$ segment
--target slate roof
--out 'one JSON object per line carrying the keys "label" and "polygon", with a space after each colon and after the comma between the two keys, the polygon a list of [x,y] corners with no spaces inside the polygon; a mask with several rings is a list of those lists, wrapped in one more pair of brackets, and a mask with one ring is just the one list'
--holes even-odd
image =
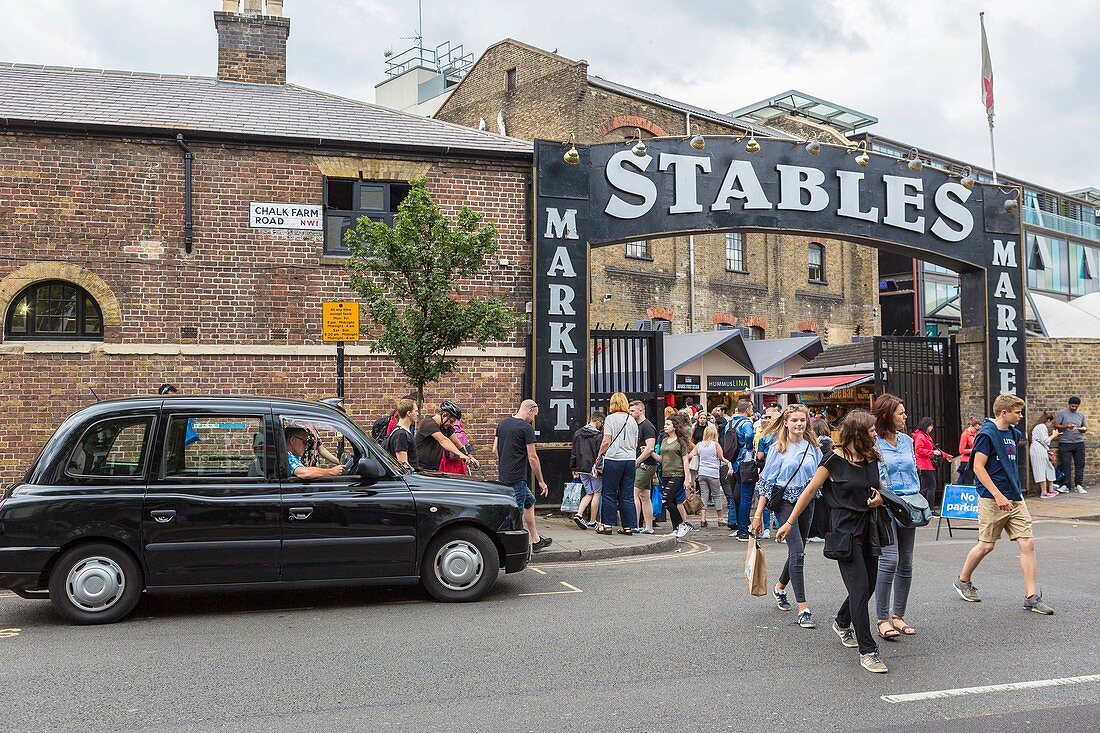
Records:
{"label": "slate roof", "polygon": [[869,341],[859,343],[830,346],[814,358],[798,372],[797,376],[804,376],[835,373],[839,374],[859,372],[874,368],[874,343]]}
{"label": "slate roof", "polygon": [[382,149],[402,149],[449,153],[471,153],[493,157],[530,158],[533,148],[532,143],[445,122],[412,115],[294,85],[250,84],[218,80],[214,78],[0,63],[0,126],[45,125],[117,131],[167,131],[173,133],[202,133],[245,140],[266,139]]}
{"label": "slate roof", "polygon": [[758,373],[763,373],[799,354],[808,360],[812,359],[822,351],[823,347],[819,336],[808,336],[774,339],[745,340],[745,346],[752,361],[754,370]]}

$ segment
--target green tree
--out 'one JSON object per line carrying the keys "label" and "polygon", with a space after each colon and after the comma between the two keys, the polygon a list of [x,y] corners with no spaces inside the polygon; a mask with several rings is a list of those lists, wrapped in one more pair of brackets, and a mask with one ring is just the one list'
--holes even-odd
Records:
{"label": "green tree", "polygon": [[446,356],[461,344],[472,340],[482,349],[488,341],[506,339],[523,319],[501,298],[457,298],[459,280],[483,273],[486,259],[498,251],[496,227],[491,223],[482,224],[482,215],[467,207],[460,209],[452,225],[428,193],[425,179],[414,179],[406,199],[399,205],[393,226],[361,217],[343,239],[352,252],[348,264],[351,286],[365,302],[371,321],[382,328],[371,347],[392,355],[416,391],[418,405],[423,406],[424,385],[440,380],[455,368],[455,362]]}

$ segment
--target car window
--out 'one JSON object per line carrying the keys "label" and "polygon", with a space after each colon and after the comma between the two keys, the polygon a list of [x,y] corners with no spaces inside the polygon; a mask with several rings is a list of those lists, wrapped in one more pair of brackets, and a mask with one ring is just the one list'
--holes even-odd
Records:
{"label": "car window", "polygon": [[147,440],[152,418],[147,416],[109,419],[95,423],[86,430],[77,443],[66,464],[65,473],[70,476],[83,478],[96,477],[141,477],[144,472],[144,466],[147,450]]}
{"label": "car window", "polygon": [[[356,445],[346,433],[346,427],[335,421],[318,418],[289,415],[283,415],[280,420],[283,436],[284,449],[280,459],[287,476],[295,480],[294,469],[300,466],[327,468],[342,464],[353,470],[363,452],[362,447]],[[302,435],[304,440],[287,441],[288,433]],[[338,475],[332,479],[340,479]]]}
{"label": "car window", "polygon": [[258,416],[202,415],[177,416],[170,417],[165,436],[165,444],[160,474],[162,478],[216,478],[265,479],[265,457],[266,443],[263,417]]}

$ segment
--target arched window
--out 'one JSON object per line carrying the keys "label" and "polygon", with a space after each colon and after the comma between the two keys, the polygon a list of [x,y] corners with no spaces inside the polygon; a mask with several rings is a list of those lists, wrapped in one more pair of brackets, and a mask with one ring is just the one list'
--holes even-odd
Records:
{"label": "arched window", "polygon": [[821,283],[825,282],[825,267],[824,246],[818,243],[810,243],[808,246],[808,278],[810,282],[817,282]]}
{"label": "arched window", "polygon": [[755,326],[750,326],[743,329],[743,335],[746,340],[765,340],[765,332],[763,328],[753,325]]}
{"label": "arched window", "polygon": [[59,280],[37,282],[23,290],[12,302],[6,315],[4,335],[6,340],[103,340],[103,320],[99,305],[87,291],[72,283]]}

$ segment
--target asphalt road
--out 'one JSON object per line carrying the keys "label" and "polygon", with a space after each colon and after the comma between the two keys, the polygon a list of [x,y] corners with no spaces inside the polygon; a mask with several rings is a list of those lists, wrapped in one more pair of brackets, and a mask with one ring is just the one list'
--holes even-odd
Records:
{"label": "asphalt road", "polygon": [[[916,577],[908,617],[920,634],[882,647],[890,673],[876,676],[859,669],[857,651],[843,648],[828,625],[843,593],[836,567],[812,544],[808,561],[808,592],[820,627],[801,630],[767,598],[749,598],[741,572],[745,546],[713,530],[694,533],[682,553],[611,561],[550,565],[503,578],[487,601],[470,605],[437,605],[414,589],[218,594],[146,598],[128,622],[96,628],[66,625],[47,602],[0,597],[0,665],[0,731],[32,731],[409,731],[933,731],[937,732],[1095,730],[1100,714],[1100,681],[900,702],[882,700],[888,696],[1100,674],[1100,649],[1093,630],[1100,601],[1095,558],[1100,554],[1100,525],[1045,522],[1037,525],[1040,572],[1045,597],[1059,612],[1050,618],[1021,610],[1022,585],[1013,545],[1003,542],[973,578],[985,601],[964,604],[949,586],[975,533],[933,543],[930,529],[918,538]],[[768,543],[769,574],[776,576],[786,547]]]}

